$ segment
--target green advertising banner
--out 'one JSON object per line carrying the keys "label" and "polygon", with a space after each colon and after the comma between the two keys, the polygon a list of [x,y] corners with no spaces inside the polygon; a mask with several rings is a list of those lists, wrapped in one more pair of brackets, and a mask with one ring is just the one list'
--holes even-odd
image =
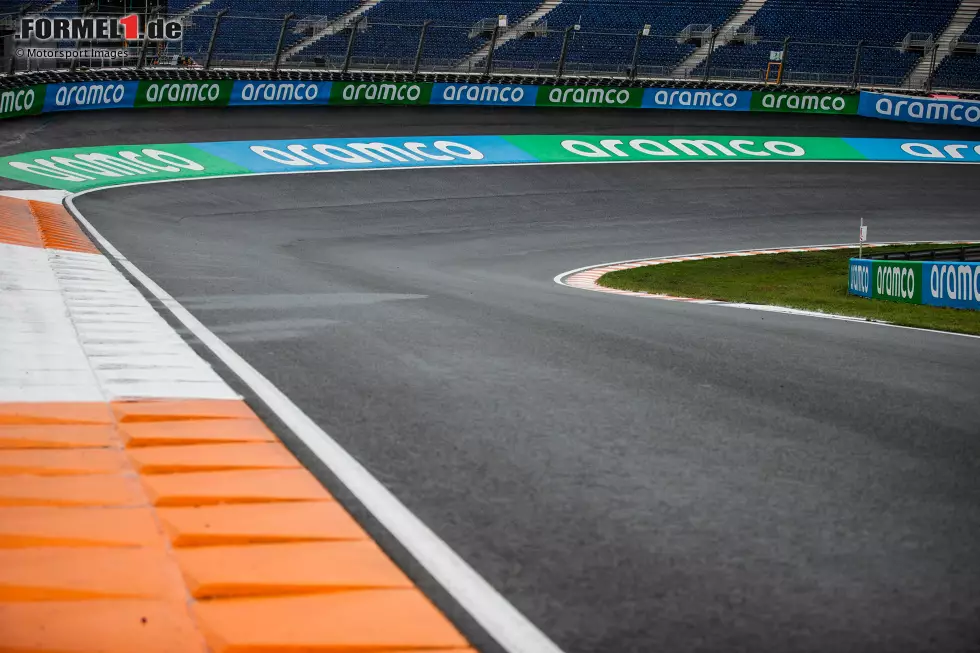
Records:
{"label": "green advertising banner", "polygon": [[852,115],[857,114],[860,99],[858,95],[820,94],[811,94],[787,92],[753,92],[750,111]]}
{"label": "green advertising banner", "polygon": [[621,88],[566,86],[546,86],[539,86],[536,105],[540,107],[601,107],[640,108],[642,105],[644,88]]}
{"label": "green advertising banner", "polygon": [[358,105],[373,104],[396,105],[428,105],[431,97],[433,84],[428,82],[420,83],[392,82],[334,82],[332,86],[329,105]]}
{"label": "green advertising banner", "polygon": [[14,89],[0,91],[0,119],[22,116],[40,114],[45,106],[46,85],[41,84]]}
{"label": "green advertising banner", "polygon": [[205,80],[203,81],[141,81],[138,87],[134,107],[139,108],[170,107],[227,106],[231,95],[234,82],[230,80]]}
{"label": "green advertising banner", "polygon": [[871,298],[905,303],[922,304],[922,262],[881,261],[873,259],[871,274]]}
{"label": "green advertising banner", "polygon": [[755,160],[862,160],[867,158],[842,139],[806,137],[795,138],[712,136],[576,136],[545,135],[526,136],[517,135],[504,137],[511,143],[544,162],[607,161]]}
{"label": "green advertising banner", "polygon": [[250,170],[186,144],[115,146],[46,150],[0,158],[0,174],[5,177],[58,189],[75,191],[134,182],[168,179],[180,179],[249,173]]}

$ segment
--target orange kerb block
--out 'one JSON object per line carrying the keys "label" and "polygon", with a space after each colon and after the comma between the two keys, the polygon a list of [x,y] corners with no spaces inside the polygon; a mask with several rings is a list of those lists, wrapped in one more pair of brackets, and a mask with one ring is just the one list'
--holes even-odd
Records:
{"label": "orange kerb block", "polygon": [[0,549],[30,547],[141,547],[160,546],[163,541],[150,508],[70,508],[29,507],[0,508]]}
{"label": "orange kerb block", "polygon": [[284,651],[332,651],[361,650],[377,653],[403,650],[468,648],[468,643],[418,590],[364,590],[360,591],[277,598],[248,598],[197,602],[192,608],[214,653],[280,653]]}
{"label": "orange kerb block", "polygon": [[52,449],[75,448],[100,448],[118,445],[119,440],[112,426],[92,424],[80,425],[49,424],[35,425],[5,425],[0,421],[0,449]]}
{"label": "orange kerb block", "polygon": [[120,507],[145,505],[146,501],[137,479],[133,476],[117,475],[57,476],[47,477],[23,475],[0,476],[0,506],[115,506]]}
{"label": "orange kerb block", "polygon": [[56,425],[60,424],[69,425],[100,424],[111,425],[113,421],[112,415],[106,404],[99,402],[45,402],[41,403],[21,402],[6,402],[0,404],[0,426],[7,425]]}
{"label": "orange kerb block", "polygon": [[[135,448],[129,450],[129,456],[140,473],[147,474],[245,469],[282,469],[301,468],[299,463],[280,443],[247,443],[243,444],[218,444]],[[4,459],[0,455],[0,470]]]}
{"label": "orange kerb block", "polygon": [[36,219],[42,242],[46,248],[95,254],[99,254],[98,250],[83,232],[76,222],[63,206],[47,202],[29,201],[30,211]]}
{"label": "orange kerb block", "polygon": [[160,422],[180,420],[258,419],[248,406],[241,400],[153,400],[149,401],[121,401],[111,403],[112,409],[118,421],[122,424],[138,422]]}
{"label": "orange kerb block", "polygon": [[372,541],[363,540],[352,542],[313,542],[244,546],[220,546],[175,550],[178,562],[192,596],[199,599],[267,595],[302,594],[360,589],[400,588],[411,589],[413,584]]}
{"label": "orange kerb block", "polygon": [[68,449],[48,449],[18,449],[0,450],[0,475],[25,474],[44,476],[56,476],[121,473],[128,467],[124,454],[120,449],[100,449],[90,448]]}
{"label": "orange kerb block", "polygon": [[221,505],[186,508],[160,508],[158,513],[174,545],[178,547],[220,545],[233,545],[304,541],[359,540],[368,539],[367,535],[347,512],[337,503],[330,501],[317,501],[262,504]]}
{"label": "orange kerb block", "polygon": [[167,553],[162,547],[126,549],[114,548],[42,548],[0,549],[0,602],[45,601],[59,601],[89,599],[161,599],[178,602],[185,596],[180,576],[167,558]]}
{"label": "orange kerb block", "polygon": [[247,503],[289,501],[317,501],[332,500],[331,496],[306,470],[301,468],[292,470],[257,470],[210,472],[143,476],[143,481],[152,504],[158,506],[183,506],[228,503]]}
{"label": "orange kerb block", "polygon": [[8,244],[41,248],[43,245],[33,216],[27,201],[5,197],[0,197],[0,244]]}
{"label": "orange kerb block", "polygon": [[207,653],[206,646],[183,603],[148,600],[101,600],[96,601],[61,602],[0,603],[0,651],[17,653]]}
{"label": "orange kerb block", "polygon": [[128,448],[139,447],[175,445],[231,443],[240,442],[279,442],[273,433],[257,419],[230,419],[210,420],[196,421],[183,420],[167,422],[128,423],[120,425],[119,432]]}

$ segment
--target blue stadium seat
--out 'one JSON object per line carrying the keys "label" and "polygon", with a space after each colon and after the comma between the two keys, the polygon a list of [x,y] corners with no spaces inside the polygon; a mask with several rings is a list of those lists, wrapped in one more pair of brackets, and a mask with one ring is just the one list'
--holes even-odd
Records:
{"label": "blue stadium seat", "polygon": [[[770,51],[781,50],[783,38],[789,37],[794,40],[783,63],[787,81],[840,82],[853,74],[857,42],[864,41],[859,72],[863,76],[875,76],[880,83],[900,83],[919,60],[921,54],[901,52],[896,46],[909,32],[928,32],[937,37],[945,28],[959,4],[957,0],[808,0],[769,0],[747,24],[756,26],[756,36],[763,41],[753,45],[730,45],[719,48],[712,56],[712,71],[763,71],[767,66]],[[703,63],[695,72],[703,71]],[[817,44],[837,44],[836,47]]]}
{"label": "blue stadium seat", "polygon": [[[980,89],[980,55],[974,54],[950,54],[939,66],[934,76],[933,85],[938,88],[964,89],[963,90]],[[975,43],[980,42],[980,14],[977,15],[964,32],[965,41]]]}

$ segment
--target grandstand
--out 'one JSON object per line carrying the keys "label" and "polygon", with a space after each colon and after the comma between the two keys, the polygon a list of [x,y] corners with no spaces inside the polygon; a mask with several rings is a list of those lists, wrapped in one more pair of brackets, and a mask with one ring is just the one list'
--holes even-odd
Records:
{"label": "grandstand", "polygon": [[[286,67],[340,68],[350,48],[352,69],[411,71],[426,27],[420,63],[422,71],[484,72],[498,16],[507,16],[506,24],[498,29],[493,61],[495,72],[555,75],[561,58],[565,75],[635,75],[639,77],[752,82],[775,81],[765,75],[774,60],[782,82],[909,88],[978,88],[980,76],[980,0],[264,0],[151,0],[186,24],[182,43],[168,45],[167,54],[188,55],[199,63],[206,60],[218,14],[222,16],[213,46],[213,65],[267,67],[274,59],[287,13],[281,60]],[[79,0],[32,0],[26,10],[68,15],[79,10]]]}
{"label": "grandstand", "polygon": [[939,87],[957,89],[980,89],[980,40],[980,15],[979,13],[967,27],[964,33],[957,41],[954,47],[958,49],[951,52],[940,63],[934,74],[934,84]]}

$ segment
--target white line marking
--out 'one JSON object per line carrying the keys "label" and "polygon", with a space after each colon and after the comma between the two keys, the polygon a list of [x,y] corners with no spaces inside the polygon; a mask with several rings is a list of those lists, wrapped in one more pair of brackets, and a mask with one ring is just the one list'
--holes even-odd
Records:
{"label": "white line marking", "polygon": [[644,160],[582,161],[534,162],[514,162],[475,164],[449,164],[429,166],[399,166],[372,168],[358,168],[272,171],[190,177],[179,177],[168,179],[146,180],[107,185],[83,190],[73,193],[66,191],[58,191],[66,194],[65,198],[76,197],[97,191],[141,185],[266,176],[336,173],[378,172],[402,170],[437,170],[452,169],[539,166],[630,164],[695,164],[699,163],[752,164],[776,164],[780,163],[803,164],[851,163],[864,164],[918,164],[941,165],[980,165],[980,161],[910,161],[842,160],[771,159],[762,160],[728,159],[721,160],[705,159],[686,159],[678,161]]}
{"label": "white line marking", "polygon": [[74,205],[73,196],[67,196],[64,204],[94,239],[154,296],[191,332],[236,374],[286,424],[429,573],[508,653],[563,653],[554,643],[525,617],[403,504],[365,468],[274,385],[199,321],[175,299],[148,277],[98,232]]}
{"label": "white line marking", "polygon": [[[720,306],[750,310],[812,317],[918,331],[930,333],[980,339],[978,335],[959,333],[899,325],[857,317],[832,314],[778,306],[729,302],[718,300],[706,300],[674,297],[667,295],[603,288],[594,283],[598,277],[614,268],[624,269],[635,263],[642,263],[652,265],[708,258],[720,258],[728,256],[747,256],[799,251],[812,251],[853,248],[854,243],[811,246],[789,247],[776,247],[757,250],[732,250],[706,253],[640,258],[581,267],[558,274],[552,279],[556,284],[575,289],[637,298],[656,299],[685,303]],[[585,277],[585,273],[594,270],[603,270],[596,278],[589,275],[588,283],[564,281],[571,276]],[[865,248],[893,245],[912,245],[917,243],[913,241],[866,244]],[[938,244],[960,244],[973,241],[932,241]]]}

